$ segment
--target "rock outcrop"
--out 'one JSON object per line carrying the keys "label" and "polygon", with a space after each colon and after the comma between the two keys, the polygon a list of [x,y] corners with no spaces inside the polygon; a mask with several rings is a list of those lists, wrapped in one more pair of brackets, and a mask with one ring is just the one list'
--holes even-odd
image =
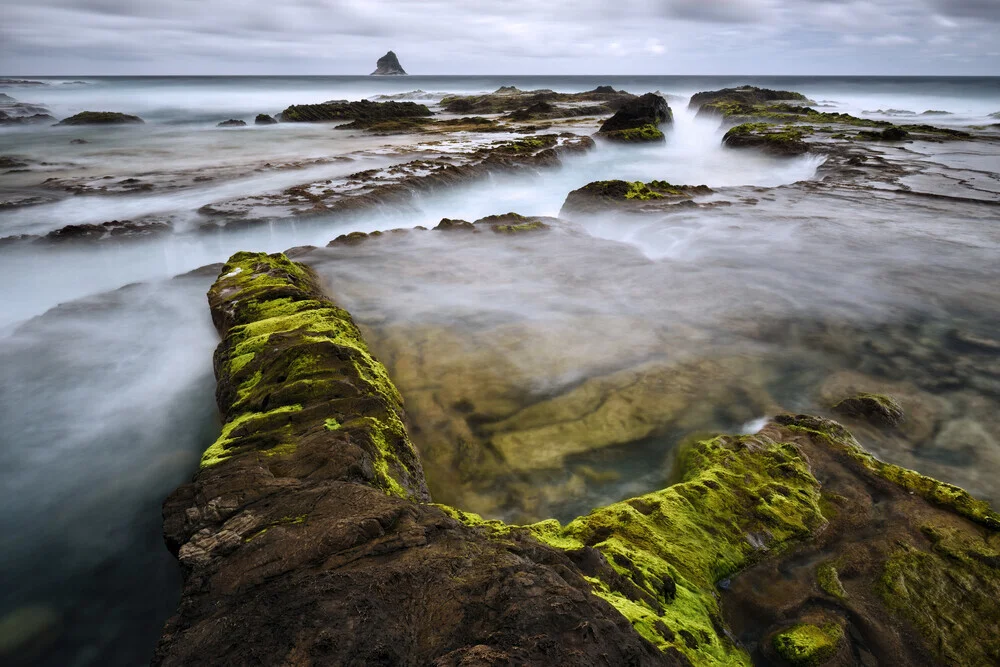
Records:
{"label": "rock outcrop", "polygon": [[653,93],[647,93],[638,98],[630,100],[623,104],[616,113],[601,126],[598,134],[608,140],[625,143],[664,141],[664,136],[659,126],[673,122],[672,112],[665,99]]}
{"label": "rock outcrop", "polygon": [[115,125],[142,124],[145,122],[140,117],[117,112],[102,112],[84,111],[60,121],[58,125],[74,126],[79,125]]}
{"label": "rock outcrop", "polygon": [[277,120],[271,116],[267,114],[258,114],[255,118],[255,125],[268,125],[277,124]]}
{"label": "rock outcrop", "polygon": [[293,105],[285,109],[278,118],[283,122],[318,122],[351,120],[356,127],[365,127],[375,123],[391,120],[428,117],[433,113],[424,105],[411,102],[374,102],[363,100],[352,102],[331,102],[307,105]]}
{"label": "rock outcrop", "polygon": [[0,94],[0,125],[18,125],[51,123],[57,119],[50,115],[50,110],[40,105],[20,102],[14,98],[5,94]]}
{"label": "rock outcrop", "polygon": [[398,76],[407,74],[400,64],[396,54],[390,50],[385,55],[378,59],[377,63],[377,67],[375,71],[370,74],[373,76]]}
{"label": "rock outcrop", "polygon": [[450,113],[494,114],[511,112],[513,119],[550,118],[612,114],[636,96],[628,92],[616,90],[609,86],[600,86],[592,90],[579,93],[560,93],[547,89],[521,90],[513,86],[504,86],[489,94],[465,96],[444,96],[439,103]]}
{"label": "rock outcrop", "polygon": [[466,665],[513,664],[750,665],[752,660],[784,664],[995,664],[1000,657],[1000,641],[993,630],[1000,621],[1000,515],[962,490],[875,459],[839,423],[807,416],[780,415],[755,436],[717,436],[688,443],[677,452],[676,483],[658,491],[603,507],[563,525],[554,520],[516,527],[429,502],[422,467],[407,432],[401,397],[348,315],[325,296],[312,270],[281,255],[236,253],[225,266],[208,296],[222,341],[216,352],[217,397],[225,422],[219,439],[205,453],[195,481],[178,489],[164,504],[165,536],[184,569],[184,591],[178,613],[167,623],[153,665],[266,663],[328,665],[405,664]]}
{"label": "rock outcrop", "polygon": [[641,205],[646,203],[673,204],[690,201],[693,196],[712,194],[712,190],[706,186],[673,185],[665,181],[652,181],[648,183],[617,180],[593,182],[569,193],[562,207],[561,215],[576,213],[588,214],[611,210],[627,210],[633,205]]}
{"label": "rock outcrop", "polygon": [[231,119],[217,123],[217,127],[245,127],[248,125],[245,121],[238,119]]}
{"label": "rock outcrop", "polygon": [[810,149],[808,144],[803,139],[810,134],[809,130],[786,126],[780,126],[769,123],[744,123],[729,130],[723,137],[723,144],[731,148],[753,148],[775,156],[795,156],[808,153]]}
{"label": "rock outcrop", "polygon": [[706,105],[740,104],[749,106],[766,104],[781,101],[808,102],[806,96],[797,92],[766,89],[752,86],[745,86],[736,88],[730,88],[713,91],[700,92],[692,96],[688,109],[699,110]]}

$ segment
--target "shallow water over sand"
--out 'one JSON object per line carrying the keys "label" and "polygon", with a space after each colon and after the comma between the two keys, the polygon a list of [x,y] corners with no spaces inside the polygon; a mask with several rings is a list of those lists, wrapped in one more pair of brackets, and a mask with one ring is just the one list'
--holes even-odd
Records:
{"label": "shallow water over sand", "polygon": [[[354,314],[403,391],[436,499],[512,520],[573,516],[603,503],[662,486],[669,479],[672,448],[695,432],[740,430],[779,410],[827,413],[832,402],[850,390],[885,390],[899,397],[910,417],[902,430],[884,434],[853,425],[884,458],[965,486],[978,496],[996,499],[1000,457],[1000,353],[994,328],[999,319],[998,141],[883,147],[884,158],[910,172],[841,183],[824,181],[823,158],[776,159],[722,149],[720,128],[695,120],[674,102],[677,121],[664,146],[628,149],[603,144],[553,170],[490,179],[418,198],[410,209],[334,218],[293,216],[264,225],[195,232],[203,205],[412,159],[412,136],[372,137],[319,125],[216,130],[218,120],[277,111],[289,104],[413,90],[474,92],[509,84],[579,91],[602,84],[681,95],[747,80],[615,79],[524,80],[512,79],[101,81],[89,88],[7,92],[65,115],[95,105],[143,115],[150,123],[134,130],[37,128],[0,131],[0,155],[24,156],[31,171],[0,174],[1,193],[43,195],[48,203],[0,210],[0,237],[143,215],[171,216],[176,232],[143,243],[0,248],[0,433],[3,439],[4,572],[0,614],[39,608],[36,664],[127,665],[145,662],[177,593],[176,564],[160,542],[159,502],[196,470],[198,455],[217,434],[210,361],[215,339],[203,296],[215,272],[170,279],[243,250],[279,251],[299,245],[323,245],[344,232],[435,225],[443,217],[473,219],[506,211],[556,216],[568,192],[594,180],[616,178],[710,185],[728,205],[652,216],[605,215],[558,224],[552,233],[513,239],[420,232],[316,251],[302,258],[319,268],[335,298]],[[996,82],[757,81],[797,89],[817,100],[836,100],[840,110],[944,108],[955,114],[935,123],[979,123],[1000,105]],[[43,187],[45,178],[124,179],[138,174],[156,185],[150,192],[76,196]],[[454,148],[435,144],[419,154]],[[468,135],[466,145],[492,139]]]}

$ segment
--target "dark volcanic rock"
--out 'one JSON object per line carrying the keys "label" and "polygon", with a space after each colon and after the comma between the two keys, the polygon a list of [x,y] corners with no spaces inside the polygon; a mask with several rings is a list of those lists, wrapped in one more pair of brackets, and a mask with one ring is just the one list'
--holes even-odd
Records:
{"label": "dark volcanic rock", "polygon": [[689,109],[698,110],[704,105],[722,102],[729,102],[742,104],[750,106],[779,101],[807,101],[806,97],[800,93],[789,91],[783,91],[760,88],[752,86],[744,86],[737,88],[730,88],[713,91],[701,92],[693,95],[689,103]]}
{"label": "dark volcanic rock", "polygon": [[269,115],[265,114],[258,114],[255,118],[255,125],[268,125],[277,124],[278,121]]}
{"label": "dark volcanic rock", "polygon": [[601,126],[599,134],[608,139],[623,142],[644,142],[665,140],[659,125],[673,122],[672,112],[665,99],[653,93],[647,93],[638,98],[627,101],[616,113]]}
{"label": "dark volcanic rock", "polygon": [[237,119],[228,119],[230,120],[223,121],[217,124],[217,127],[245,127],[248,125],[245,121]]}
{"label": "dark volcanic rock", "polygon": [[400,64],[395,53],[391,50],[385,55],[377,60],[377,67],[375,71],[370,74],[373,76],[388,76],[405,75],[407,74]]}
{"label": "dark volcanic rock", "polygon": [[352,120],[363,124],[379,122],[394,119],[428,117],[432,115],[431,111],[424,105],[411,102],[374,102],[364,100],[352,102],[333,102],[311,105],[293,105],[284,110],[280,115],[281,122],[314,122]]}
{"label": "dark volcanic rock", "polygon": [[602,133],[639,128],[645,125],[659,125],[672,122],[672,113],[665,99],[653,93],[646,93],[638,98],[628,101],[609,119],[599,128]]}
{"label": "dark volcanic rock", "polygon": [[882,141],[901,141],[909,138],[909,132],[899,127],[890,127],[878,132],[872,131],[860,131],[857,137],[871,140]]}
{"label": "dark volcanic rock", "polygon": [[58,125],[113,125],[136,124],[144,124],[143,120],[137,116],[116,112],[100,112],[84,111],[63,120],[58,123]]}

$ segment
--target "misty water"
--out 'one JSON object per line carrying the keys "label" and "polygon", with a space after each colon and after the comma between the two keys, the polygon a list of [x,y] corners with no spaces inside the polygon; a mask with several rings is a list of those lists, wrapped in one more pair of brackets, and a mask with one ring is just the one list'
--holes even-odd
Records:
{"label": "misty water", "polygon": [[[218,434],[211,355],[217,341],[204,295],[225,259],[236,250],[280,251],[307,244],[320,247],[300,258],[316,265],[336,300],[355,315],[407,399],[418,445],[437,452],[469,404],[501,423],[529,422],[525,406],[590,386],[628,372],[677,378],[666,403],[684,406],[652,439],[604,453],[572,452],[543,480],[527,475],[477,496],[450,476],[445,454],[427,467],[435,499],[507,519],[569,518],[599,504],[657,488],[669,478],[671,448],[692,433],[748,430],[777,410],[824,412],[831,396],[875,378],[918,410],[905,433],[865,442],[887,459],[962,485],[981,498],[1000,497],[1000,349],[995,346],[1000,284],[1000,142],[917,143],[885,151],[885,159],[914,167],[904,183],[927,196],[904,196],[885,187],[824,184],[824,158],[812,156],[781,160],[722,148],[718,123],[697,120],[671,97],[676,121],[663,146],[624,148],[603,144],[555,169],[483,180],[415,199],[412,208],[327,218],[291,216],[268,224],[204,230],[201,207],[228,198],[266,193],[447,151],[448,144],[415,148],[413,136],[374,137],[307,123],[219,130],[217,121],[278,112],[287,105],[425,90],[436,94],[489,92],[503,85],[574,92],[601,86],[678,96],[745,83],[797,90],[831,109],[858,115],[875,110],[949,110],[931,122],[950,126],[987,125],[1000,106],[999,79],[595,77],[219,78],[87,78],[88,85],[5,90],[20,101],[44,104],[58,119],[88,108],[139,114],[148,124],[132,128],[1,128],[0,155],[23,159],[32,168],[0,174],[0,201],[37,196],[35,205],[0,207],[0,237],[46,233],[61,227],[153,215],[171,219],[175,233],[146,242],[0,246],[0,527],[3,531],[0,637],[32,632],[31,665],[133,665],[145,663],[180,594],[177,563],[162,544],[159,506],[168,493],[195,474],[200,454]],[[356,246],[323,247],[346,232],[435,226],[442,217],[471,220],[498,213],[557,216],[568,192],[592,181],[612,178],[708,185],[733,205],[652,216],[608,215],[570,220],[543,237],[511,241],[484,234],[461,238],[430,232],[388,237]],[[157,184],[150,192],[74,195],[42,185],[47,177],[87,182],[140,176]],[[453,149],[495,141],[497,136],[467,135]]]}

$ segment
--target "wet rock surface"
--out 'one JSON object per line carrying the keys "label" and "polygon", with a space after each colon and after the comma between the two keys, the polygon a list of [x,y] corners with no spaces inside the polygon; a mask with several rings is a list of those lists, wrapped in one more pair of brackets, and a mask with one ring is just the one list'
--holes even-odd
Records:
{"label": "wet rock surface", "polygon": [[693,440],[678,450],[673,485],[599,509],[564,525],[554,520],[514,527],[447,506],[430,505],[417,453],[408,437],[400,396],[346,312],[328,302],[313,271],[280,255],[238,253],[225,265],[209,296],[215,323],[224,338],[215,355],[219,405],[227,422],[218,441],[204,453],[200,474],[168,499],[164,507],[166,539],[184,567],[185,591],[178,613],[166,626],[153,665],[186,664],[209,653],[218,665],[277,659],[315,664],[369,664],[374,661],[465,665],[486,659],[529,664],[591,664],[601,658],[616,664],[747,664],[758,657],[796,664],[892,664],[902,655],[908,664],[987,664],[1000,656],[1000,647],[986,629],[1000,621],[994,601],[1000,590],[1000,514],[957,488],[880,461],[864,451],[844,426],[809,416],[780,415],[756,435]]}
{"label": "wet rock surface", "polygon": [[665,140],[659,126],[671,123],[673,119],[671,110],[665,99],[653,93],[648,93],[640,97],[628,101],[620,107],[613,116],[602,124],[599,130],[599,135],[609,140],[624,143],[638,143]]}
{"label": "wet rock surface", "polygon": [[363,100],[355,102],[328,102],[320,104],[293,105],[285,109],[278,117],[281,122],[297,122],[352,121],[359,127],[381,121],[408,118],[415,118],[431,116],[431,111],[424,105],[413,102],[376,102]]}

